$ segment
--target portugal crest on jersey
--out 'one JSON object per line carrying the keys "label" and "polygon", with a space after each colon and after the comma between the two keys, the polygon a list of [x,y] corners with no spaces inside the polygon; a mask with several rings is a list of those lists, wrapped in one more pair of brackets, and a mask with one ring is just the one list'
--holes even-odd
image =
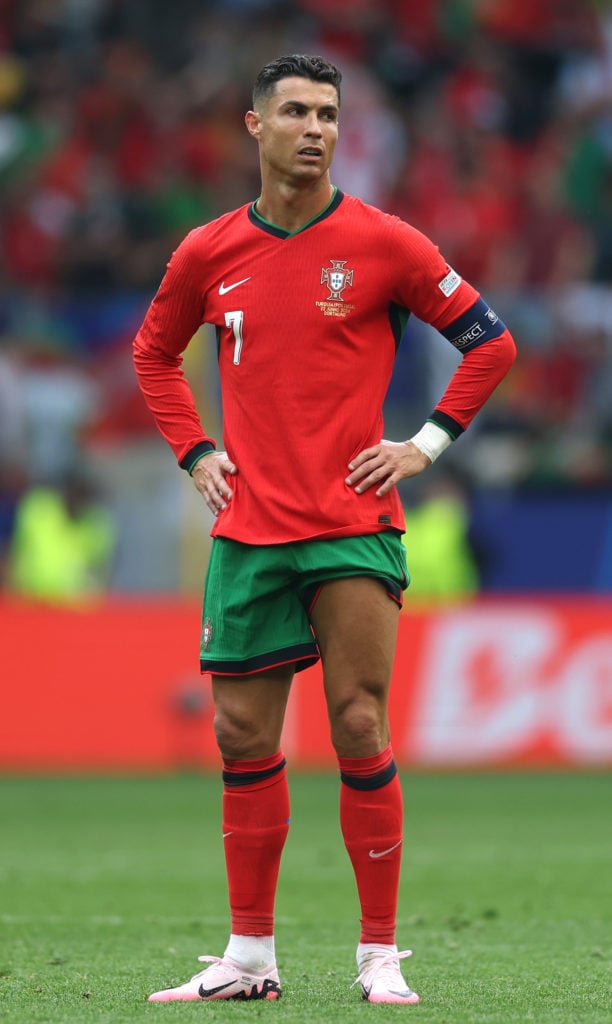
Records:
{"label": "portugal crest on jersey", "polygon": [[342,294],[347,285],[352,286],[354,271],[345,269],[347,260],[335,260],[331,259],[331,267],[326,268],[322,268],[320,284],[326,284],[329,290],[328,300],[344,301]]}
{"label": "portugal crest on jersey", "polygon": [[210,642],[211,642],[213,635],[213,628],[210,617],[206,617],[203,624],[202,631],[202,646],[204,651],[208,651]]}

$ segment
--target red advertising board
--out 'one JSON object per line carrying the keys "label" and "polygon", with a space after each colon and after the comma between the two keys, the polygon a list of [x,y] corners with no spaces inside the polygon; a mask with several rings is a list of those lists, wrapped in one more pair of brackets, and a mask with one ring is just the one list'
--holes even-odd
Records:
{"label": "red advertising board", "polygon": [[[394,751],[399,763],[413,767],[612,766],[612,598],[538,599],[518,598],[474,601],[463,606],[401,614],[390,706]],[[195,602],[170,599],[114,600],[79,610],[0,602],[0,771],[161,771],[220,766],[213,735],[210,682],[198,672],[199,605]],[[327,767],[336,764],[329,740],[319,667],[296,676],[288,711],[283,743],[288,760],[296,767]]]}

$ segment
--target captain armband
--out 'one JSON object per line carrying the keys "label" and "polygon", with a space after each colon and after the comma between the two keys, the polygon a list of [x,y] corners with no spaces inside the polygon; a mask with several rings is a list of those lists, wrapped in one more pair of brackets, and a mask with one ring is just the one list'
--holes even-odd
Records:
{"label": "captain armband", "polygon": [[486,342],[500,336],[506,329],[505,324],[483,299],[479,298],[469,309],[444,328],[440,329],[440,333],[461,353],[466,353]]}
{"label": "captain armband", "polygon": [[452,442],[451,436],[442,428],[431,422],[427,422],[409,441],[413,444],[424,454],[429,458],[432,463],[441,455]]}

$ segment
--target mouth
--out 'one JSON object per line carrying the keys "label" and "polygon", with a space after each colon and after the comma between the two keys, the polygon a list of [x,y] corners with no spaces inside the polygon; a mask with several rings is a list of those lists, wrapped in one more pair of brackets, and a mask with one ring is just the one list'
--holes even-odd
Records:
{"label": "mouth", "polygon": [[303,157],[307,159],[320,159],[323,155],[323,150],[321,147],[313,146],[304,147],[298,151],[298,156]]}

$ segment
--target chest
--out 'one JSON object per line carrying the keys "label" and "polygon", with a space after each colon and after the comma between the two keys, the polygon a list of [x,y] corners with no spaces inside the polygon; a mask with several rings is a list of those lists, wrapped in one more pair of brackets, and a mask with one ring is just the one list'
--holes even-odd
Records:
{"label": "chest", "polygon": [[283,337],[285,345],[290,347],[294,338],[307,336],[320,344],[350,342],[366,325],[385,324],[388,309],[391,283],[385,261],[359,238],[350,238],[341,232],[335,237],[329,232],[319,232],[320,237],[312,238],[306,233],[285,239],[258,237],[240,245],[228,245],[214,257],[214,270],[205,291],[205,319],[216,326],[219,336],[224,337],[227,331],[234,335],[238,323],[244,337],[248,334],[261,345],[266,337]]}

